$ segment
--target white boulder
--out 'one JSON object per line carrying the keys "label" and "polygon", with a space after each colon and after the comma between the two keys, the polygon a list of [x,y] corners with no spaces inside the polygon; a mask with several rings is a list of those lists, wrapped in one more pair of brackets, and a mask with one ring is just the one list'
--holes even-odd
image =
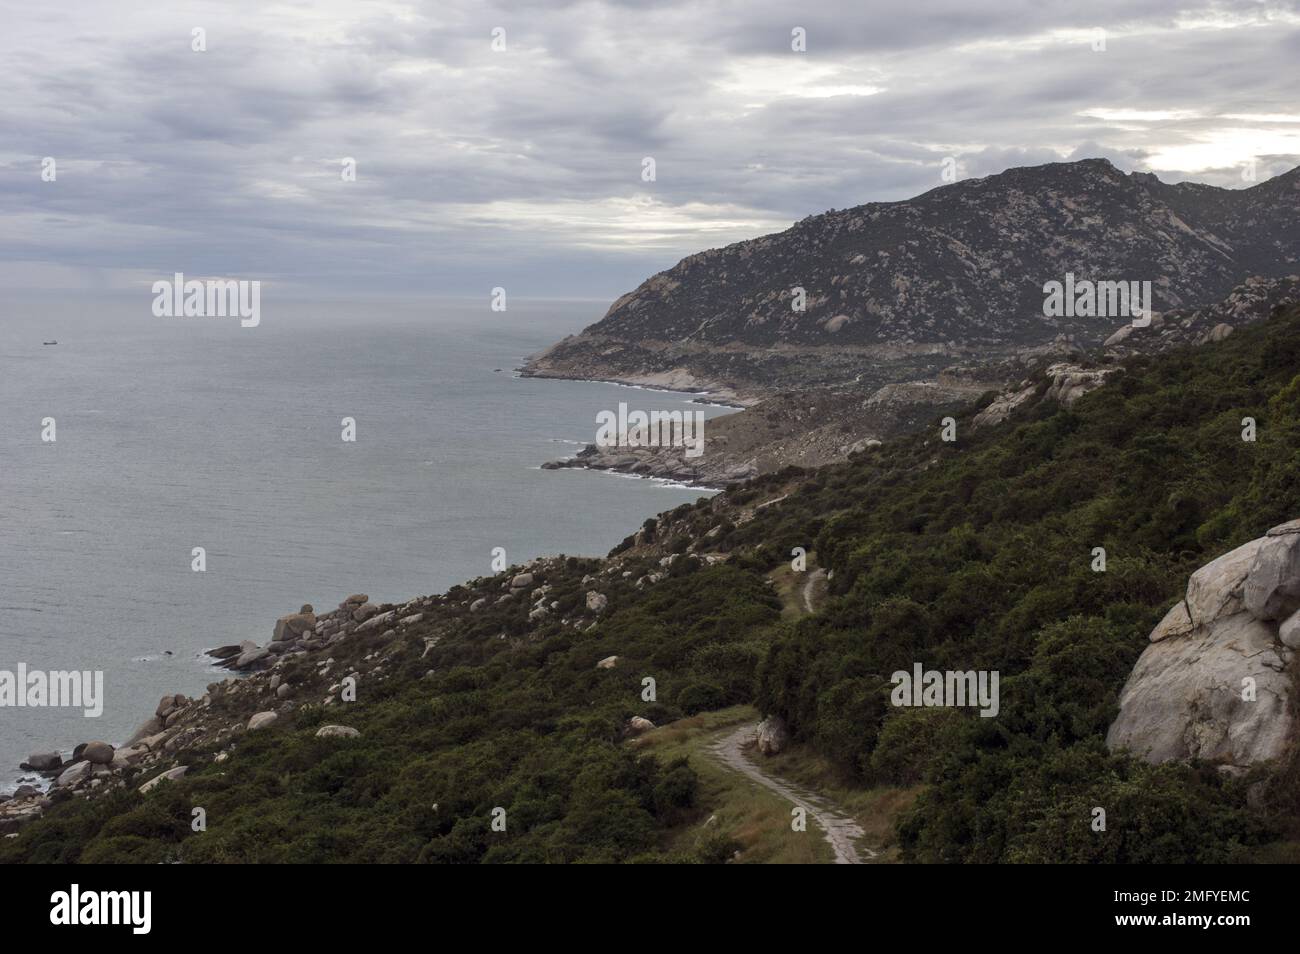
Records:
{"label": "white boulder", "polygon": [[255,714],[250,718],[246,728],[250,731],[261,729],[269,726],[278,720],[278,714],[273,711],[264,711]]}
{"label": "white boulder", "polygon": [[319,728],[315,734],[317,738],[329,738],[333,737],[348,738],[353,738],[361,736],[359,730],[351,727],[339,725],[326,725]]}
{"label": "white boulder", "polygon": [[179,779],[185,775],[188,770],[188,766],[181,765],[170,769],[147,781],[140,786],[138,790],[141,794],[146,794],[151,791],[165,781],[174,781]]}
{"label": "white boulder", "polygon": [[1292,521],[1215,559],[1191,574],[1184,599],[1176,603],[1150,634],[1150,642],[1132,671],[1120,695],[1120,713],[1109,729],[1106,741],[1111,749],[1126,749],[1151,762],[1198,758],[1238,767],[1282,756],[1294,730],[1291,708],[1293,651],[1300,647],[1300,521]]}

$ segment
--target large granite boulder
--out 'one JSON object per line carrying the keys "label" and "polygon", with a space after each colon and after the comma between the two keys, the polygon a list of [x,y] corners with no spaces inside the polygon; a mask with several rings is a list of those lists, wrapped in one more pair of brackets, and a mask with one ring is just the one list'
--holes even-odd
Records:
{"label": "large granite boulder", "polygon": [[1111,749],[1127,749],[1150,762],[1199,758],[1239,767],[1281,756],[1293,734],[1291,665],[1298,634],[1291,618],[1300,606],[1300,561],[1293,552],[1300,547],[1300,522],[1292,522],[1213,560],[1191,575],[1184,599],[1175,604],[1150,635],[1150,643],[1136,664],[1120,696],[1120,713],[1106,735]]}
{"label": "large granite boulder", "polygon": [[83,760],[75,763],[64,770],[58,777],[54,784],[58,788],[72,787],[89,778],[93,767],[92,763]]}
{"label": "large granite boulder", "polygon": [[263,711],[255,714],[250,718],[247,724],[247,730],[253,731],[268,727],[273,724],[278,720],[278,714],[273,711]]}
{"label": "large granite boulder", "polygon": [[1240,611],[1243,607],[1242,598],[1243,586],[1251,566],[1265,539],[1261,538],[1245,544],[1217,558],[1194,572],[1189,580],[1185,599],[1192,623],[1198,625],[1207,624],[1220,617]]}
{"label": "large granite boulder", "polygon": [[1300,611],[1297,611],[1279,625],[1279,639],[1288,649],[1300,649]]}
{"label": "large granite boulder", "polygon": [[354,622],[361,623],[369,619],[379,612],[378,606],[367,602],[353,609],[352,614],[352,618]]}
{"label": "large granite boulder", "polygon": [[86,743],[82,753],[84,759],[93,764],[108,764],[112,762],[114,755],[114,747],[109,743],[97,740]]}
{"label": "large granite boulder", "polygon": [[22,763],[21,767],[32,771],[43,772],[52,772],[60,770],[63,766],[63,762],[61,754],[57,752],[48,752],[44,753],[35,753],[29,756],[26,762]]}
{"label": "large granite boulder", "polygon": [[237,658],[233,664],[229,664],[227,668],[232,668],[240,670],[248,669],[263,663],[271,654],[269,650],[264,648],[254,648],[243,653]]}
{"label": "large granite boulder", "polygon": [[304,606],[301,612],[280,617],[276,622],[273,633],[273,641],[277,642],[294,640],[302,637],[314,629],[317,623],[317,619],[309,604]]}
{"label": "large granite boulder", "polygon": [[1283,620],[1300,609],[1300,521],[1293,521],[1270,530],[1255,555],[1245,584],[1243,596],[1246,608],[1259,619],[1278,621]]}
{"label": "large granite boulder", "polygon": [[186,775],[189,766],[181,765],[172,768],[149,780],[142,784],[138,789],[141,794],[146,794],[156,788],[165,781],[175,781]]}
{"label": "large granite boulder", "polygon": [[370,617],[356,627],[356,633],[362,633],[377,630],[382,628],[386,628],[394,623],[396,618],[396,611],[391,610]]}
{"label": "large granite boulder", "polygon": [[624,729],[624,734],[630,736],[638,736],[657,727],[652,721],[640,716],[634,716],[628,719]]}
{"label": "large granite boulder", "polygon": [[155,736],[164,731],[165,725],[162,719],[156,716],[147,720],[138,727],[127,740],[125,745],[131,746],[147,738]]}

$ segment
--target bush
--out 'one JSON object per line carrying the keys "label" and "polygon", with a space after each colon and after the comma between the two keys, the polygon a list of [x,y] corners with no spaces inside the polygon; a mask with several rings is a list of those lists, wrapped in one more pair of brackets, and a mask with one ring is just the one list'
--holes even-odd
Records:
{"label": "bush", "polygon": [[722,708],[726,703],[726,695],[721,686],[711,682],[692,682],[684,687],[678,694],[676,703],[688,715],[693,715],[700,712]]}

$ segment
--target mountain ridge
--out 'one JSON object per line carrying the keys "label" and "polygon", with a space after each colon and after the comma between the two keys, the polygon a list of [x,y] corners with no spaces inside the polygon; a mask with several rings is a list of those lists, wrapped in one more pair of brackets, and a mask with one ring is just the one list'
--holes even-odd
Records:
{"label": "mountain ridge", "polygon": [[[1000,355],[1010,348],[1041,345],[1063,335],[1090,346],[1101,343],[1118,323],[1092,318],[1049,318],[1043,314],[1043,283],[1073,274],[1079,280],[1151,282],[1154,311],[1190,308],[1220,299],[1248,277],[1278,278],[1300,269],[1300,168],[1238,191],[1189,182],[1166,184],[1150,173],[1122,173],[1106,159],[1084,160],[1009,169],[999,174],[938,187],[911,199],[870,203],[805,217],[786,230],[690,255],[615,300],[601,320],[528,359],[522,373],[537,376],[592,378],[702,390],[750,400],[798,386],[847,385],[865,373],[874,386],[905,380],[959,355]],[[805,310],[792,307],[796,288],[806,291]]]}

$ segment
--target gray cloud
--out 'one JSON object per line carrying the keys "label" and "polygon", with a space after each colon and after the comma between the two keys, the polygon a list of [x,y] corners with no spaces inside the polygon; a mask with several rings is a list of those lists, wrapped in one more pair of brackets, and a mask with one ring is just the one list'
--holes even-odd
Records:
{"label": "gray cloud", "polygon": [[[130,287],[171,271],[263,279],[298,294],[481,294],[498,284],[518,295],[614,296],[690,252],[781,228],[810,213],[917,194],[938,185],[942,160],[952,156],[963,175],[988,175],[1014,165],[1102,155],[1124,169],[1240,187],[1242,163],[1254,158],[1260,179],[1300,163],[1300,120],[1292,86],[1300,29],[1296,3],[1131,0],[1073,5],[1024,0],[974,5],[954,0],[907,3],[502,3],[182,2],[156,12],[123,1],[40,9],[0,0],[0,48],[10,81],[0,99],[0,281],[4,286],[82,284]],[[807,29],[808,52],[791,52],[790,30]],[[59,163],[56,183],[39,179],[45,155]],[[207,29],[207,52],[190,51],[193,27]],[[341,158],[357,159],[358,181],[340,179]],[[656,182],[639,178],[645,155],[657,162]],[[507,50],[490,49],[491,30],[506,29]],[[1096,28],[1105,30],[1106,50],[1093,49]]]}

